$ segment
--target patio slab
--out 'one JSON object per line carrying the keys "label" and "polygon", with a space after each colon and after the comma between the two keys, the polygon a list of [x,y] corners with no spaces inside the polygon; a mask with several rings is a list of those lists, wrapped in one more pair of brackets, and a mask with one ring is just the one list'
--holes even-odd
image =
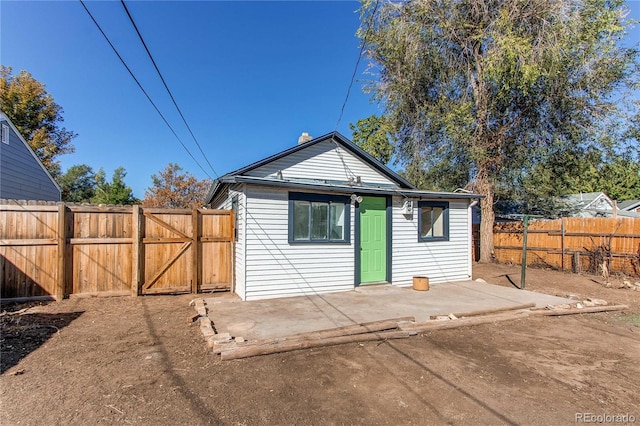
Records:
{"label": "patio slab", "polygon": [[417,291],[409,287],[400,287],[389,285],[361,286],[353,291],[243,302],[236,296],[227,294],[221,297],[206,298],[209,315],[218,333],[228,332],[233,336],[240,336],[250,340],[279,337],[298,333],[316,331],[360,323],[411,316],[418,322],[427,321],[431,315],[446,315],[450,313],[502,308],[534,302],[537,307],[570,303],[569,299],[475,281],[466,281],[435,284],[431,285],[429,291]]}

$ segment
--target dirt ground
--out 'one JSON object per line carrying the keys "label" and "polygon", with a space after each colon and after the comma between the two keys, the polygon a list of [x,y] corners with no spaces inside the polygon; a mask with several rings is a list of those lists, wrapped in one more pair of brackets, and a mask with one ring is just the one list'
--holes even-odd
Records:
{"label": "dirt ground", "polygon": [[[571,275],[553,271],[528,269],[527,289],[557,295],[591,296],[630,305],[629,311],[562,317],[537,317],[459,329],[438,331],[394,342],[354,344],[223,362],[208,352],[196,326],[187,326],[186,317],[194,312],[188,305],[193,295],[65,300],[59,303],[8,305],[0,309],[12,312],[28,308],[20,314],[0,316],[0,425],[105,424],[221,424],[238,425],[269,424],[512,424],[555,425],[575,423],[577,414],[623,416],[640,424],[640,291],[604,288],[595,277]],[[475,265],[474,276],[505,286],[519,281],[519,267],[504,265]]]}

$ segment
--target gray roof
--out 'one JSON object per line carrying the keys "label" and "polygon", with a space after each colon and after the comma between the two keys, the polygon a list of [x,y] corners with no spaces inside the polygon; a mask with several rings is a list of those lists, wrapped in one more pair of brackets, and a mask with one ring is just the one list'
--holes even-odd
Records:
{"label": "gray roof", "polygon": [[[401,176],[383,164],[338,132],[332,132],[278,153],[226,174],[215,180],[205,200],[205,204],[209,204],[220,192],[225,185],[242,182],[263,185],[286,187],[302,189],[321,190],[327,190],[344,193],[353,193],[353,192],[384,195],[389,194],[397,194],[406,196],[456,199],[483,198],[476,194],[421,191]],[[370,166],[396,183],[398,187],[386,185],[372,185],[341,182],[318,179],[287,179],[283,180],[271,178],[261,178],[242,175],[248,172],[269,163],[327,140],[331,140],[340,145],[351,152]]]}
{"label": "gray roof", "polygon": [[620,210],[635,210],[635,209],[640,207],[640,200],[627,200],[623,201],[619,201],[617,205]]}
{"label": "gray roof", "polygon": [[587,207],[596,200],[601,197],[605,197],[611,201],[605,193],[601,192],[589,192],[591,193],[586,193],[570,194],[560,197],[563,202],[572,207],[577,208],[585,208]]}

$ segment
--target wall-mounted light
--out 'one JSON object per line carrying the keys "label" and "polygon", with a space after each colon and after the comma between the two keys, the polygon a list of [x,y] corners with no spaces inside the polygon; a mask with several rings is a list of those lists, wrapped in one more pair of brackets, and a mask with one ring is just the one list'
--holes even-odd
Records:
{"label": "wall-mounted light", "polygon": [[361,203],[363,201],[363,197],[356,194],[352,194],[350,198],[352,199],[350,200],[354,202]]}
{"label": "wall-mounted light", "polygon": [[276,174],[276,178],[279,180],[283,180],[283,177],[282,170],[278,170]]}
{"label": "wall-mounted light", "polygon": [[401,210],[402,214],[407,215],[412,215],[413,213],[414,204],[412,200],[408,199],[405,199]]}

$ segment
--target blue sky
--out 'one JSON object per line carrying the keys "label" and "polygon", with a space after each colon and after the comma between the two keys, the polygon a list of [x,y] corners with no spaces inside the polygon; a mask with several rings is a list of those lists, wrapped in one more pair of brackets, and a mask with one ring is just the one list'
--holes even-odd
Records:
{"label": "blue sky", "polygon": [[[194,133],[218,174],[222,174],[294,145],[303,130],[316,137],[334,130],[359,51],[359,40],[354,36],[359,24],[356,1],[292,2],[236,2],[202,1],[195,2],[129,1],[127,5],[159,67]],[[136,85],[78,2],[3,1],[1,5],[1,64],[13,67],[15,73],[24,68],[42,83],[64,109],[65,126],[80,135],[74,140],[75,153],[61,157],[63,169],[84,162],[95,168],[104,167],[108,175],[121,164],[127,171],[127,181],[138,197],[143,197],[145,188],[151,185],[151,177],[170,162],[176,162],[199,178],[207,177],[180,145]],[[87,6],[183,141],[209,174],[214,177],[174,108],[119,2],[88,2]],[[357,80],[338,130],[350,137],[348,124],[377,111]],[[367,68],[364,60],[359,70]]]}
{"label": "blue sky", "polygon": [[[126,3],[158,65],[193,131],[216,171],[220,175],[295,145],[302,131],[318,136],[334,130],[359,52],[359,41],[354,34],[359,26],[358,1],[178,1],[130,1]],[[207,177],[179,144],[119,61],[78,1],[0,1],[0,58],[3,65],[14,67],[14,74],[24,68],[43,84],[64,109],[65,127],[80,134],[74,141],[76,153],[61,157],[63,170],[74,164],[88,164],[96,170],[102,166],[109,176],[116,167],[123,166],[127,172],[126,180],[140,199],[151,182],[150,176],[164,168],[170,162],[176,162],[200,179]],[[86,1],[88,8],[184,142],[209,175],[214,177],[163,88],[119,1]],[[367,62],[363,58],[338,131],[351,138],[348,124],[377,112],[378,108],[362,90]],[[631,16],[640,20],[640,1],[630,1]],[[637,27],[630,34],[629,43],[640,41],[640,33]]]}

